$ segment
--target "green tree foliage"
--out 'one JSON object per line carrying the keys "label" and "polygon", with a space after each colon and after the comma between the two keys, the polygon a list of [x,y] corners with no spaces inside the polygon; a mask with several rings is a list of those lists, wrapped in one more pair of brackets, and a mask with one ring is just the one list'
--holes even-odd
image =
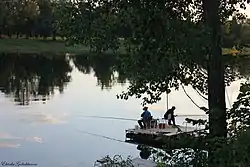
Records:
{"label": "green tree foliage", "polygon": [[[65,25],[71,26],[71,30],[67,31],[67,36],[71,43],[86,43],[96,52],[102,52],[111,49],[115,51],[122,45],[117,40],[119,37],[114,32],[121,23],[125,27],[129,27],[132,31],[131,35],[124,38],[122,43],[125,47],[126,53],[123,58],[125,63],[123,65],[124,71],[131,71],[131,75],[132,80],[127,92],[123,92],[118,98],[127,99],[132,96],[139,98],[143,97],[144,104],[149,103],[155,103],[161,99],[160,97],[162,93],[169,93],[171,87],[178,89],[181,84],[191,84],[196,90],[208,95],[209,111],[209,137],[215,140],[219,137],[223,137],[219,142],[209,141],[208,147],[209,157],[209,166],[221,166],[220,158],[216,157],[220,142],[227,140],[227,132],[225,96],[225,67],[222,55],[221,38],[221,29],[222,25],[231,15],[239,16],[235,6],[239,5],[244,9],[245,0],[234,1],[204,0],[198,1],[142,1],[121,1],[117,0],[109,1],[83,1],[70,4],[74,9],[70,18],[74,18],[65,21]],[[80,24],[82,11],[84,8],[84,11],[93,10],[98,13],[85,14],[93,21],[85,27]],[[234,41],[238,45],[238,37],[240,33],[237,22],[234,18],[229,31],[236,36],[232,36],[234,45]]]}
{"label": "green tree foliage", "polygon": [[58,10],[59,5],[57,0],[2,0],[0,3],[0,35],[7,35],[10,37],[14,35],[18,38],[24,34],[27,38],[37,36],[42,36],[45,38],[51,36],[55,34],[55,30],[58,26],[55,20],[59,20],[56,14],[54,14],[56,10]]}
{"label": "green tree foliage", "polygon": [[[74,2],[66,2],[62,11],[66,16],[62,21],[65,35],[70,43],[83,43],[91,46],[92,50],[96,52],[101,52],[111,49],[116,52],[119,47],[127,51],[127,55],[122,56],[124,71],[131,71],[131,79],[135,77],[128,92],[119,96],[126,99],[132,95],[139,97],[145,93],[150,97],[143,99],[147,103],[152,103],[160,100],[160,94],[167,91],[171,87],[179,88],[179,82],[186,84],[190,84],[203,93],[207,93],[207,75],[206,68],[207,64],[206,49],[206,31],[202,22],[202,12],[191,10],[194,9],[202,9],[202,2],[198,1],[182,1],[178,2],[170,1],[153,2],[135,1],[78,1]],[[221,8],[224,20],[230,16],[234,11],[234,4],[222,1]],[[128,27],[132,32],[121,41],[116,33],[119,26]]]}
{"label": "green tree foliage", "polygon": [[[96,43],[101,39],[108,40],[115,37],[107,36],[106,32],[111,32],[108,34],[116,34],[116,36],[128,39],[133,35],[132,29],[135,29],[122,20],[120,20],[121,16],[125,18],[135,15],[124,10],[125,8],[119,14],[116,10],[126,6],[125,2],[115,4],[119,5],[109,12],[109,6],[114,4],[111,2],[103,2],[101,6],[91,5],[96,4],[94,0],[93,2],[87,1],[74,1],[52,0],[2,0],[0,3],[0,34],[10,36],[17,35],[18,38],[23,35],[27,38],[37,36],[42,36],[45,38],[48,36],[52,36],[55,41],[55,36],[68,37],[70,42],[71,40],[75,42],[81,38],[81,43],[84,41],[88,43],[87,39],[91,39],[93,44],[91,45],[93,49],[98,50],[117,49],[117,44],[115,39],[113,43],[108,43],[100,41],[98,42],[107,44],[103,49],[97,47]],[[249,30],[248,26],[249,22],[246,21],[241,23],[243,27],[241,33],[241,38],[244,43],[249,43],[249,37],[245,35]],[[67,26],[70,24],[75,25],[79,20],[81,23],[75,31],[85,35],[83,36],[74,38],[74,34],[68,35],[74,30]],[[224,34],[227,37],[231,36],[225,40],[225,46],[231,47],[229,39],[233,40],[235,35]],[[93,38],[94,29],[101,28],[103,33],[96,38]],[[107,24],[105,28],[97,27],[97,25],[102,23],[112,22],[115,24],[111,25]],[[202,9],[201,2],[197,1],[192,8],[198,8]],[[192,12],[192,15],[196,15],[196,19],[200,17],[200,14]],[[236,17],[237,20],[242,19],[241,15]],[[136,12],[140,11],[137,9],[132,11]],[[104,4],[107,7],[103,8]],[[137,20],[133,19],[132,18],[133,22]]]}
{"label": "green tree foliage", "polygon": [[[64,10],[71,14],[63,21],[64,27],[71,27],[65,31],[70,43],[83,43],[89,45],[94,52],[103,52],[110,49],[116,51],[123,46],[127,53],[122,57],[124,63],[122,66],[124,70],[131,72],[131,84],[127,92],[123,92],[118,98],[127,99],[132,96],[139,98],[143,97],[143,105],[150,103],[155,103],[160,100],[162,93],[169,93],[171,87],[178,89],[181,84],[190,84],[198,91],[208,95],[210,132],[216,136],[226,136],[226,118],[225,95],[225,81],[227,85],[232,80],[224,80],[225,69],[221,51],[221,25],[233,14],[235,18],[240,16],[236,9],[236,5],[240,5],[243,9],[245,1],[208,1],[204,0],[200,1],[157,1],[153,2],[143,1],[120,1],[116,0],[110,1],[85,1],[67,2],[68,7]],[[120,25],[131,29],[132,33],[120,42],[119,37],[115,32]],[[239,34],[237,24],[234,19],[230,31],[238,36]],[[84,22],[88,24],[80,24]]]}
{"label": "green tree foliage", "polygon": [[94,165],[94,167],[100,167],[104,166],[111,167],[133,167],[132,161],[131,157],[129,157],[126,159],[125,160],[122,156],[118,155],[115,155],[113,158],[109,156],[107,156],[101,159],[102,160],[97,160]]}
{"label": "green tree foliage", "polygon": [[250,125],[250,114],[249,116],[250,110],[250,96],[249,98],[250,92],[250,84],[247,82],[242,84],[240,88],[240,92],[237,98],[237,100],[233,105],[233,106],[229,111],[228,113],[229,125],[231,129],[231,133],[232,135],[239,131],[243,129],[243,130],[249,127]]}

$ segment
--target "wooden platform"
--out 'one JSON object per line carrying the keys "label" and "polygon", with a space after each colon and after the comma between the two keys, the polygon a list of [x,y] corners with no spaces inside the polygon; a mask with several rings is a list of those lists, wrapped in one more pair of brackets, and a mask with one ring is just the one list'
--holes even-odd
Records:
{"label": "wooden platform", "polygon": [[166,128],[161,129],[158,127],[159,128],[140,129],[137,127],[130,129],[125,130],[126,136],[126,137],[125,141],[130,143],[139,144],[143,144],[160,148],[164,145],[165,139],[169,139],[174,140],[181,136],[186,135],[194,134],[199,131],[202,131],[203,129],[198,127],[194,127],[182,126],[178,125],[176,126],[168,125],[164,127]]}
{"label": "wooden platform", "polygon": [[127,133],[141,134],[150,135],[163,135],[161,134],[168,136],[174,135],[180,133],[185,133],[192,132],[196,130],[200,130],[197,128],[182,126],[176,126],[178,127],[170,126],[169,125],[167,126],[163,129],[155,128],[143,129],[139,129],[133,128],[135,129],[128,129],[124,131]]}

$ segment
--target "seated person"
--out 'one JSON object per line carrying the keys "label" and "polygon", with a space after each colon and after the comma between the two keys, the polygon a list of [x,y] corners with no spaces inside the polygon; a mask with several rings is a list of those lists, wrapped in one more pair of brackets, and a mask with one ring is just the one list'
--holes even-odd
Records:
{"label": "seated person", "polygon": [[167,110],[167,111],[164,115],[164,119],[168,120],[168,125],[172,125],[172,122],[174,126],[176,126],[175,122],[175,118],[174,113],[175,107],[174,105],[171,109]]}
{"label": "seated person", "polygon": [[148,107],[144,107],[143,109],[144,111],[141,115],[142,119],[137,121],[139,122],[138,123],[141,129],[146,128],[147,121],[148,122],[153,119],[152,118],[151,114],[148,110]]}

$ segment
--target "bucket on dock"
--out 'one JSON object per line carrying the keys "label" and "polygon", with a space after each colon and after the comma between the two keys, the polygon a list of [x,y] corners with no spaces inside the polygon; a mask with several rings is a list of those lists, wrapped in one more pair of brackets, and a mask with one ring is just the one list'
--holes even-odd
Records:
{"label": "bucket on dock", "polygon": [[164,123],[159,123],[159,129],[165,129],[166,128],[166,124]]}
{"label": "bucket on dock", "polygon": [[158,128],[161,129],[166,129],[168,126],[168,124],[164,123],[159,123]]}
{"label": "bucket on dock", "polygon": [[162,123],[159,123],[159,129],[162,129]]}
{"label": "bucket on dock", "polygon": [[166,124],[164,122],[163,124],[163,129],[165,129],[166,128]]}

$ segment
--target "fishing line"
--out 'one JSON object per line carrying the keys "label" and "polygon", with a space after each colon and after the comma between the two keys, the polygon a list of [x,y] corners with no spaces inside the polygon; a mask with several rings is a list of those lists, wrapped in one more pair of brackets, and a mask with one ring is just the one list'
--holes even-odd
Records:
{"label": "fishing line", "polygon": [[76,129],[77,131],[90,135],[98,137],[103,138],[110,140],[120,142],[129,144],[128,143],[128,142],[118,139],[117,139],[110,137],[106,136],[93,133],[90,133],[90,132],[78,129]]}
{"label": "fishing line", "polygon": [[111,117],[97,116],[81,116],[79,117],[93,118],[107,119],[123,120],[126,121],[137,121],[137,119],[128,118],[116,117]]}
{"label": "fishing line", "polygon": [[176,114],[177,116],[175,117],[203,117],[208,115],[203,114],[197,115],[199,114],[195,115],[180,115]]}

